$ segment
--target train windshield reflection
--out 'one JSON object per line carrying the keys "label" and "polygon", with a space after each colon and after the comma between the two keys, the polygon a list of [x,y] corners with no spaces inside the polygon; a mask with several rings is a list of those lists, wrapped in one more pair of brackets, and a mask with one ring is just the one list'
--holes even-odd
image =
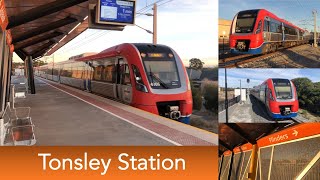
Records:
{"label": "train windshield reflection", "polygon": [[274,81],[273,79],[274,85],[274,87],[277,99],[292,99],[293,96],[292,91],[291,84],[289,80],[279,79],[275,79]]}
{"label": "train windshield reflection", "polygon": [[152,88],[157,89],[167,89],[178,88],[182,85],[180,85],[180,80],[178,75],[177,68],[176,64],[174,60],[166,60],[168,61],[162,60],[144,60],[144,63],[148,79],[149,82]]}
{"label": "train windshield reflection", "polygon": [[236,27],[235,32],[238,33],[252,33],[253,31],[254,25],[256,20],[257,12],[255,11],[251,12],[253,11],[246,12],[240,12],[237,17],[236,23]]}

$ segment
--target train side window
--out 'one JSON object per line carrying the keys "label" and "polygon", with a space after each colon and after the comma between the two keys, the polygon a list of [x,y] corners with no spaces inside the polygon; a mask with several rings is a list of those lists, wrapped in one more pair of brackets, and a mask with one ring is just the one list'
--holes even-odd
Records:
{"label": "train side window", "polygon": [[72,68],[71,64],[68,64],[67,67],[67,77],[72,77]]}
{"label": "train side window", "polygon": [[79,79],[83,78],[82,77],[83,72],[82,74],[83,68],[83,66],[81,62],[77,62],[79,63],[76,63],[77,67],[76,74],[74,76]]}
{"label": "train side window", "polygon": [[63,67],[63,76],[66,77],[67,77],[67,73],[68,75],[66,64],[64,64]]}
{"label": "train side window", "polygon": [[143,84],[142,78],[139,70],[135,65],[132,65],[132,67],[135,79],[137,83]]}
{"label": "train side window", "polygon": [[100,61],[100,65],[104,67],[101,71],[101,81],[112,83],[116,83],[116,68],[115,63],[116,59],[114,58],[107,58]]}
{"label": "train side window", "polygon": [[282,33],[282,25],[280,24],[278,24],[277,32],[280,33]]}
{"label": "train side window", "polygon": [[124,64],[119,68],[123,68],[122,80],[122,84],[125,85],[131,85],[130,74],[129,68],[128,64]]}
{"label": "train side window", "polygon": [[270,31],[273,32],[277,32],[277,24],[273,22],[271,22],[270,25]]}
{"label": "train side window", "polygon": [[264,23],[264,30],[265,32],[269,32],[269,21],[265,20]]}
{"label": "train side window", "polygon": [[116,78],[115,77],[115,65],[113,64],[111,65],[107,65],[104,69],[102,73],[102,80],[106,82],[115,83]]}
{"label": "train side window", "polygon": [[134,65],[132,65],[132,69],[134,74],[134,76],[136,83],[136,88],[138,91],[147,92],[148,92],[148,91],[144,83],[143,82],[139,69]]}
{"label": "train side window", "polygon": [[73,78],[77,78],[77,64],[75,64],[72,66],[71,73],[72,71],[71,77]]}
{"label": "train side window", "polygon": [[101,80],[101,75],[104,67],[100,65],[98,67],[97,65],[94,69],[94,72],[93,79],[99,81]]}

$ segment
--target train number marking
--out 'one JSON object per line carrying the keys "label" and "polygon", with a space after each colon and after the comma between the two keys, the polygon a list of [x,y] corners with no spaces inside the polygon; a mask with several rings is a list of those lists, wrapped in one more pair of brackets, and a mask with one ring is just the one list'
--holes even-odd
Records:
{"label": "train number marking", "polygon": [[151,86],[161,86],[159,82],[153,82],[155,83],[151,83]]}

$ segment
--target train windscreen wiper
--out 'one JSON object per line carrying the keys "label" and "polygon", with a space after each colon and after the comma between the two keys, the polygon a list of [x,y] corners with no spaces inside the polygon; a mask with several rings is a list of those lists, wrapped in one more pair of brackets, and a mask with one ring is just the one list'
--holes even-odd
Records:
{"label": "train windscreen wiper", "polygon": [[167,89],[169,89],[169,88],[166,83],[164,83],[161,79],[156,76],[151,72],[150,73],[151,78],[156,79],[160,84],[162,86]]}
{"label": "train windscreen wiper", "polygon": [[152,83],[153,83],[153,79],[157,80],[160,84],[161,86],[167,89],[169,89],[169,88],[166,83],[164,83],[161,79],[154,75],[152,71],[151,72],[151,68],[149,65],[149,73],[151,74],[149,74],[151,78]]}

